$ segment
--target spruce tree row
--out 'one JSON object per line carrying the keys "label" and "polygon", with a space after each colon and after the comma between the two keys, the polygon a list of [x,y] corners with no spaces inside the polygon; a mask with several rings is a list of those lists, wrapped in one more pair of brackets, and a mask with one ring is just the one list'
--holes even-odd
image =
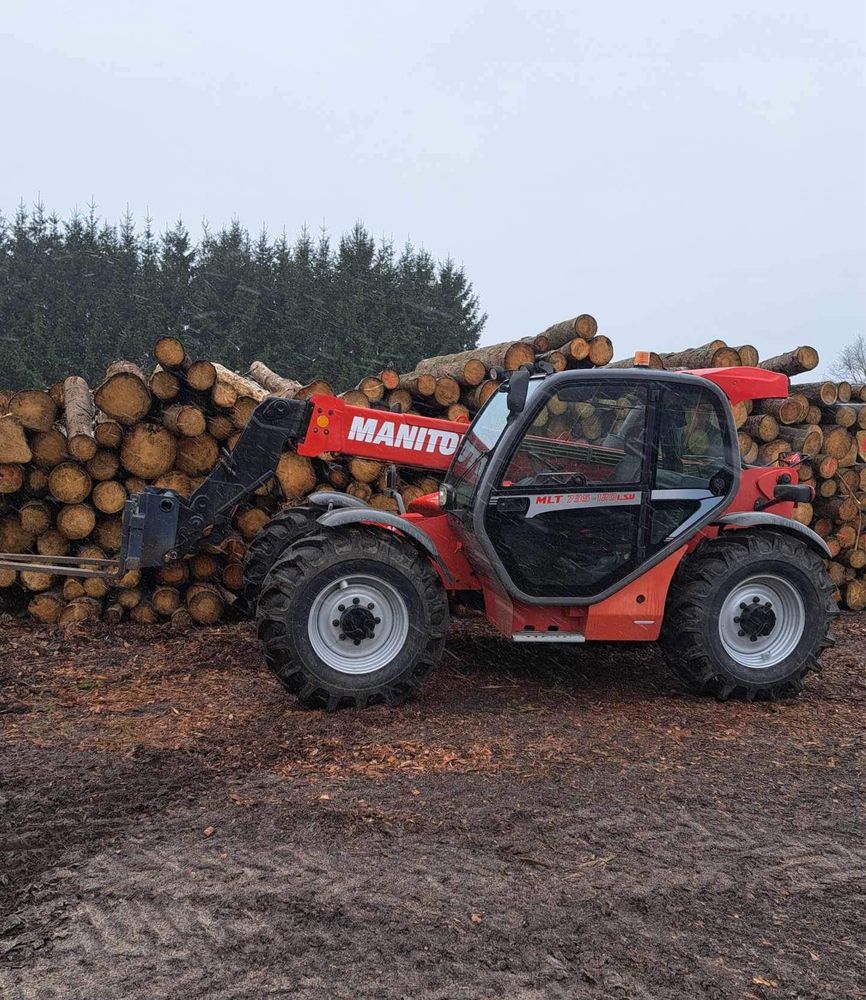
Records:
{"label": "spruce tree row", "polygon": [[31,212],[20,208],[11,222],[0,215],[0,388],[46,385],[73,373],[97,382],[109,361],[123,357],[143,363],[153,342],[166,332],[181,336],[193,356],[212,358],[240,371],[254,359],[303,382],[319,376],[344,389],[365,375],[387,365],[408,371],[419,358],[474,348],[486,318],[462,269],[449,260],[437,263],[428,252],[408,245],[398,252],[389,241],[376,242],[359,223],[334,246],[325,232],[316,240],[305,229],[292,244],[285,235],[273,240],[264,232],[255,240],[238,221],[215,233],[206,230],[196,246],[182,222],[157,237],[148,221],[140,232],[127,215],[118,226],[106,224],[92,211],[62,221],[37,204]]}

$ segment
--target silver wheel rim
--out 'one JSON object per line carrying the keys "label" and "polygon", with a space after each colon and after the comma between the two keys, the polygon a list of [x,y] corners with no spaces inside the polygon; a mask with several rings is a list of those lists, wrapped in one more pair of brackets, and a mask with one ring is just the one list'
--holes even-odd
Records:
{"label": "silver wheel rim", "polygon": [[354,675],[368,674],[385,667],[402,649],[409,632],[409,615],[405,600],[391,584],[375,576],[357,574],[342,577],[326,585],[314,600],[308,620],[308,633],[311,645],[317,656],[335,671]]}
{"label": "silver wheel rim", "polygon": [[801,596],[795,586],[782,577],[767,574],[753,576],[739,583],[726,598],[721,609],[719,621],[719,636],[727,654],[740,665],[753,669],[767,669],[783,661],[794,651],[804,634],[806,623],[805,607]]}

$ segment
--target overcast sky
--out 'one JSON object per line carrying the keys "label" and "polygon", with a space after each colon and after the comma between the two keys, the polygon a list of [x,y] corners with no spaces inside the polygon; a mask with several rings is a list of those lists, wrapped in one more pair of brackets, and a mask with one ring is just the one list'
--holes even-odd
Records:
{"label": "overcast sky", "polygon": [[722,337],[733,345],[753,341],[765,356],[805,342],[819,347],[823,364],[866,326],[866,7],[864,0],[728,0],[718,5],[687,0],[563,2],[280,2],[176,1],[2,2],[0,6],[0,211],[40,198],[63,216],[94,199],[102,216],[115,222],[128,205],[139,220],[148,209],[158,227],[183,217],[197,237],[202,218],[216,228],[236,216],[249,228],[296,234],[304,222],[339,234],[360,218],[371,231],[462,261],[489,316],[484,342],[523,336],[583,310],[594,313],[621,357],[641,348],[672,349]]}

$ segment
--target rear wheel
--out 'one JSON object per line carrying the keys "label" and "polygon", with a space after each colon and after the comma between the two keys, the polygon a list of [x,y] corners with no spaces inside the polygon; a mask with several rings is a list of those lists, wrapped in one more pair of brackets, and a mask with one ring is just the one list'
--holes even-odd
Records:
{"label": "rear wheel", "polygon": [[291,542],[271,568],[259,598],[257,624],[269,668],[306,706],[323,708],[362,707],[379,702],[397,704],[408,699],[440,657],[448,628],[448,609],[445,591],[427,558],[397,534],[373,527],[354,526],[306,534]]}
{"label": "rear wheel", "polygon": [[757,696],[774,698],[802,690],[806,673],[820,670],[819,657],[823,649],[832,644],[828,631],[837,611],[833,598],[834,588],[818,555],[803,542],[781,532],[741,532],[704,543],[693,555],[687,556],[674,578],[668,600],[661,643],[668,664],[689,690],[725,698],[735,695],[751,700]]}

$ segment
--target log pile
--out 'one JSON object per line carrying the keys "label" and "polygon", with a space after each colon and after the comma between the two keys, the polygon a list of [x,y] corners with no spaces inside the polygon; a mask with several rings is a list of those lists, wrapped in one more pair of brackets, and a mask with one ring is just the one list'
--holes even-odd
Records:
{"label": "log pile", "polygon": [[[123,360],[110,364],[103,381],[92,389],[75,374],[50,388],[0,392],[0,551],[60,556],[115,557],[120,545],[120,517],[126,498],[150,483],[188,496],[217,463],[222,448],[231,450],[258,403],[269,393],[297,399],[334,390],[322,379],[303,384],[254,360],[247,374],[236,373],[214,361],[190,358],[179,338],[163,337],[155,344],[152,370]],[[324,454],[311,461],[289,449],[281,456],[273,480],[235,510],[231,533],[220,546],[161,569],[128,573],[121,581],[52,577],[43,573],[0,569],[0,611],[25,611],[40,622],[65,624],[90,619],[183,625],[217,622],[235,601],[243,583],[243,560],[248,543],[279,508],[300,503],[313,491],[338,490],[367,501],[375,508],[396,511],[398,502],[386,492],[385,470],[379,462]],[[866,413],[866,386],[808,382],[792,385],[793,397],[735,406],[741,451],[748,463],[771,464],[791,450],[809,454],[800,475],[816,488],[815,503],[798,505],[795,516],[825,537],[834,554],[828,565],[841,599],[853,609],[866,607]],[[511,370],[531,361],[546,360],[554,369],[631,366],[633,359],[613,360],[613,347],[592,316],[585,313],[522,339],[419,361],[410,373],[386,367],[339,394],[351,403],[468,422]],[[795,377],[815,368],[818,354],[807,346],[759,363],[756,348],[714,341],[682,352],[650,354],[651,367],[673,369],[753,364]],[[420,470],[399,470],[398,489],[405,504],[438,488],[437,478]]]}

